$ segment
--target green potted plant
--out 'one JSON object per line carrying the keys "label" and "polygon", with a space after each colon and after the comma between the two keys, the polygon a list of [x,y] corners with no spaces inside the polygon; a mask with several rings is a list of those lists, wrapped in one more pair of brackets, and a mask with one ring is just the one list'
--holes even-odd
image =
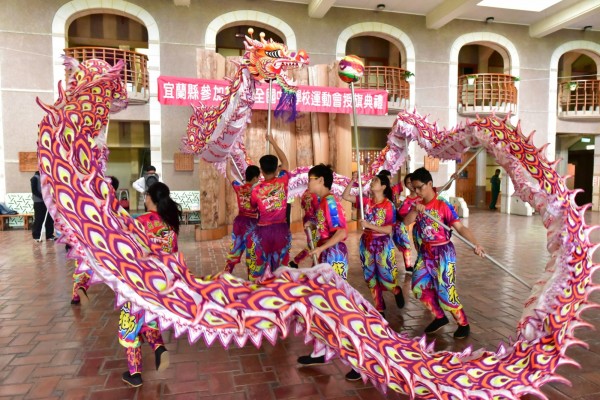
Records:
{"label": "green potted plant", "polygon": [[415,74],[410,71],[406,70],[403,73],[404,80],[408,81],[412,76],[415,76]]}
{"label": "green potted plant", "polygon": [[476,75],[467,75],[467,81],[468,85],[472,85],[474,84],[477,77]]}
{"label": "green potted plant", "polygon": [[574,81],[570,81],[569,83],[568,81],[568,86],[571,92],[576,90],[578,86],[578,82]]}

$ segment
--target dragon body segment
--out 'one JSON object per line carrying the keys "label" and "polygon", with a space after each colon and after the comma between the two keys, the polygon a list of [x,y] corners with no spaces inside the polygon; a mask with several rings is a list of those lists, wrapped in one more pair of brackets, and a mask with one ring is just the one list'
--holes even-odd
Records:
{"label": "dragon body segment", "polygon": [[[42,106],[47,113],[40,125],[38,149],[46,203],[69,244],[76,245],[71,255],[93,271],[92,281],[106,283],[115,291],[117,305],[130,301],[134,310],[144,309],[148,320],[157,319],[162,330],[173,328],[177,337],[186,333],[191,344],[202,337],[209,346],[217,340],[226,347],[233,343],[243,347],[249,340],[259,347],[264,337],[272,343],[293,331],[304,334],[307,342],[314,341],[316,349],[325,347],[328,357],[338,355],[384,392],[389,389],[425,399],[516,399],[528,392],[543,398],[541,385],[563,378],[555,374],[557,366],[570,361],[564,356],[568,346],[579,343],[572,331],[583,324],[580,313],[593,305],[586,300],[593,289],[591,275],[599,267],[591,262],[592,245],[589,240],[591,228],[584,223],[584,209],[574,204],[574,192],[569,190],[539,149],[516,128],[495,117],[482,118],[450,131],[440,130],[415,113],[401,112],[389,137],[384,164],[395,165],[406,157],[405,143],[415,140],[433,156],[455,160],[471,145],[483,145],[511,175],[517,194],[540,212],[548,229],[548,248],[553,257],[544,274],[538,281],[517,328],[517,340],[512,346],[502,345],[495,351],[466,349],[463,353],[435,352],[424,338],[412,339],[393,331],[372,305],[325,264],[306,270],[279,269],[258,283],[251,283],[227,274],[197,278],[189,272],[182,254],[166,254],[145,235],[141,226],[122,209],[104,176],[107,152],[102,143],[108,113],[124,103],[124,89],[118,75],[119,66],[114,68],[104,65],[86,69],[84,64],[73,71],[82,79],[71,80],[54,106]],[[295,190],[301,191],[307,167],[301,167],[296,175]],[[220,135],[231,135],[232,143],[240,143],[241,132],[223,128]],[[217,126],[228,113],[213,114]],[[215,138],[206,138],[204,148],[210,150]],[[337,185],[348,179],[336,176]],[[250,100],[240,96],[238,105]]]}

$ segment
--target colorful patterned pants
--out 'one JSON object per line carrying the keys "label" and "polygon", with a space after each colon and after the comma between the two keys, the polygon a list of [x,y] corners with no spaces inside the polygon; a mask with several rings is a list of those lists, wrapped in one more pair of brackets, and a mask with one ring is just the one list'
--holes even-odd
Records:
{"label": "colorful patterned pants", "polygon": [[307,246],[307,247],[300,251],[293,259],[293,261],[297,264],[301,264],[299,263],[307,257],[308,257],[310,250],[310,244],[308,244],[312,242],[312,246],[314,249],[317,245],[317,232],[315,228],[313,227],[314,228],[310,228],[310,232],[311,236],[310,238],[307,231],[305,228],[305,233],[307,241]]}
{"label": "colorful patterned pants", "polygon": [[252,231],[255,230],[257,219],[241,215],[238,215],[233,221],[232,241],[227,258],[226,265],[224,270],[229,273],[232,273],[235,266],[240,262],[244,250],[246,254],[246,265],[249,269],[250,261],[250,257],[248,252],[248,248],[251,247],[248,243],[250,239]]}
{"label": "colorful patterned pants", "polygon": [[421,257],[416,265],[412,278],[412,290],[416,298],[422,302],[434,315],[436,319],[444,317],[444,311],[449,311],[459,325],[468,325],[467,318],[459,299],[455,284],[455,277],[456,273],[455,269],[456,257],[455,249],[452,243],[448,242],[447,244],[436,246],[431,246],[425,243],[421,244]]}
{"label": "colorful patterned pants", "polygon": [[319,263],[327,263],[331,265],[335,272],[339,275],[345,280],[347,280],[348,266],[348,252],[345,243],[340,242],[335,245],[331,247],[326,249],[320,254],[319,259]]}
{"label": "colorful patterned pants", "polygon": [[363,234],[360,239],[359,251],[362,265],[364,278],[371,292],[375,304],[375,308],[379,311],[385,311],[385,303],[383,297],[383,291],[388,290],[395,294],[402,292],[396,283],[397,272],[394,245],[389,235],[375,236],[367,234]]}
{"label": "colorful patterned pants", "polygon": [[[79,295],[77,294],[77,290],[81,288],[87,292],[90,286],[90,279],[91,277],[88,271],[85,271],[80,273],[75,272],[73,275],[73,283],[72,296],[72,300],[79,301],[80,299]],[[77,272],[78,262],[76,262],[76,270]]]}
{"label": "colorful patterned pants", "polygon": [[411,246],[410,239],[407,227],[405,226],[403,222],[399,222],[394,225],[393,230],[392,237],[393,241],[396,246],[403,254],[404,266],[407,267],[413,266],[411,264]]}
{"label": "colorful patterned pants", "polygon": [[251,281],[255,281],[264,275],[267,267],[274,271],[282,265],[287,266],[289,263],[289,250],[291,246],[291,232],[286,222],[264,226],[257,226],[253,233],[251,234],[249,254],[250,254],[249,277]]}
{"label": "colorful patterned pants", "polygon": [[145,339],[155,352],[159,346],[164,346],[164,342],[161,334],[158,328],[156,321],[145,323],[143,312],[131,313],[131,304],[128,302],[122,306],[121,311],[118,332],[119,343],[126,348],[127,361],[130,374],[142,373],[142,356],[141,345]]}

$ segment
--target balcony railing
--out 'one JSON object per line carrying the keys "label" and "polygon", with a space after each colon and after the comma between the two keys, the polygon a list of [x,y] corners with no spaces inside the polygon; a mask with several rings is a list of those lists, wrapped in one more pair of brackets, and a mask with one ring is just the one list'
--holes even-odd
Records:
{"label": "balcony railing", "polygon": [[484,73],[486,74],[464,75],[458,77],[458,112],[463,115],[489,113],[503,114],[516,112],[518,93],[515,83],[515,78],[509,75]]}
{"label": "balcony railing", "polygon": [[113,65],[120,60],[125,60],[125,65],[121,77],[128,90],[129,104],[144,104],[148,102],[149,98],[149,81],[147,63],[148,59],[146,55],[140,53],[112,48],[92,47],[76,47],[64,49],[65,55],[72,57],[81,62],[90,59],[101,59]]}
{"label": "balcony railing", "polygon": [[410,95],[410,84],[405,78],[406,70],[398,67],[376,66],[366,66],[363,77],[358,83],[358,87],[362,89],[385,90],[388,92],[388,108],[393,109],[401,109],[409,107]]}
{"label": "balcony railing", "polygon": [[559,84],[558,102],[558,116],[564,118],[600,118],[600,80],[575,80],[563,82]]}

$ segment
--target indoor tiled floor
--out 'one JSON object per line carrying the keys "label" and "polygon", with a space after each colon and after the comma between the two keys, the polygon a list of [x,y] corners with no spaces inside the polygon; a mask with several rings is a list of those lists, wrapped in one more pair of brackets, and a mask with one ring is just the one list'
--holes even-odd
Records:
{"label": "indoor tiled floor", "polygon": [[[343,378],[348,369],[338,360],[321,367],[297,369],[296,356],[310,352],[300,337],[289,337],[273,346],[266,344],[258,350],[251,345],[226,350],[216,345],[210,348],[199,342],[191,347],[186,338],[175,340],[169,332],[165,336],[171,357],[171,367],[161,374],[154,372],[153,356],[147,346],[143,346],[145,367],[143,387],[131,390],[120,381],[121,374],[126,368],[124,352],[115,338],[119,311],[113,310],[113,294],[106,286],[96,285],[90,289],[91,303],[85,307],[69,305],[72,267],[65,264],[64,246],[49,242],[37,243],[32,240],[30,231],[12,230],[0,233],[0,399],[195,399],[199,398],[232,399],[372,399],[385,398],[370,385],[346,382]],[[450,323],[436,338],[436,349],[459,351],[468,346],[494,348],[513,334],[528,292],[526,288],[490,262],[475,257],[467,247],[455,241],[458,252],[458,282],[459,292],[472,326],[472,335],[468,340],[456,341],[451,337],[455,326]],[[545,248],[545,232],[540,217],[505,216],[498,213],[475,211],[465,221],[491,255],[528,282],[533,282],[549,258]],[[572,382],[571,387],[558,383],[546,386],[543,391],[549,399],[600,399],[600,339],[595,331],[580,328],[576,335],[588,343],[590,349],[572,348],[567,354],[583,366],[581,370],[568,365],[560,367],[558,371]],[[213,273],[222,269],[229,239],[199,243],[193,242],[193,226],[183,226],[179,249],[184,252],[190,268],[198,275]],[[403,311],[395,309],[392,295],[386,294],[388,309],[386,315],[393,328],[414,336],[420,334],[432,317],[411,297]],[[349,282],[367,296],[357,253],[358,233],[353,232],[346,241],[351,252]],[[588,310],[584,317],[596,327],[600,328],[600,312]],[[402,267],[400,277],[407,299],[410,291],[410,277],[403,274]],[[293,253],[300,249],[305,238],[301,232],[294,235]],[[587,213],[592,222],[600,223],[600,213]],[[600,303],[600,295],[596,294],[591,299]],[[388,394],[389,399],[408,397]],[[242,277],[242,268],[238,267],[235,273]]]}

